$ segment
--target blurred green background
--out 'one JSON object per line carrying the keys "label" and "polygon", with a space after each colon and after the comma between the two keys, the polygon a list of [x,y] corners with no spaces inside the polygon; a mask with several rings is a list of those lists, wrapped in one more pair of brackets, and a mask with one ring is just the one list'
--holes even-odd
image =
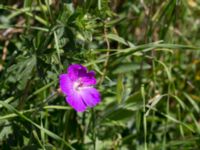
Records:
{"label": "blurred green background", "polygon": [[[36,0],[1,0],[0,5],[0,150],[66,150],[70,149],[85,150],[193,150],[200,150],[200,16],[200,0],[156,0],[152,1],[144,0]],[[96,87],[101,92],[102,102],[92,109],[88,109],[83,113],[78,113],[65,102],[65,98],[58,90],[59,86],[58,79],[59,74],[66,72],[67,67],[74,63],[81,64],[96,72],[98,83]]]}

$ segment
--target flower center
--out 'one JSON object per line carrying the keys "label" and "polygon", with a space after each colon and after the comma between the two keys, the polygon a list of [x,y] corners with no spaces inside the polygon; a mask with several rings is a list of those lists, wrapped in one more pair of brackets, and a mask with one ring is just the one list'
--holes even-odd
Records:
{"label": "flower center", "polygon": [[78,91],[82,88],[80,87],[83,87],[83,83],[79,80],[75,82],[73,87],[75,87],[73,88]]}

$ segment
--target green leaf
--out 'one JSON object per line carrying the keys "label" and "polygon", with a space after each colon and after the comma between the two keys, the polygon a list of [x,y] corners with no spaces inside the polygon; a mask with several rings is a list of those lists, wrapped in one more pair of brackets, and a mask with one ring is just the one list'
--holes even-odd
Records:
{"label": "green leaf", "polygon": [[[136,71],[141,69],[141,65],[140,64],[130,63],[123,63],[119,65],[113,72],[113,74],[125,73],[133,71]],[[143,70],[147,70],[151,68],[151,66],[150,65],[145,63],[146,64],[143,64],[142,68]]]}
{"label": "green leaf", "polygon": [[70,147],[69,148],[74,150],[74,149],[70,144],[65,141],[60,137],[56,134],[47,129],[44,128],[39,125],[31,120],[31,119],[27,117],[21,113],[12,106],[2,101],[0,101],[1,106],[2,105],[10,111],[16,113],[16,115],[17,115],[23,119],[30,123],[36,127],[41,130],[49,136],[55,139],[56,140],[63,142],[66,146]]}
{"label": "green leaf", "polygon": [[118,35],[113,34],[109,34],[105,36],[108,36],[106,37],[112,40],[116,41],[124,45],[132,47],[134,47],[136,46],[132,43],[123,39],[123,38],[118,36]]}

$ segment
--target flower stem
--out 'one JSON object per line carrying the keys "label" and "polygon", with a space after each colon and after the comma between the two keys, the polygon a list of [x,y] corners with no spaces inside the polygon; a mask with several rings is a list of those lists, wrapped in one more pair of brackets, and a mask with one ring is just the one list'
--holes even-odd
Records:
{"label": "flower stem", "polygon": [[92,127],[93,131],[92,134],[93,145],[93,149],[96,150],[96,135],[95,122],[95,112],[94,108],[91,109],[92,113]]}

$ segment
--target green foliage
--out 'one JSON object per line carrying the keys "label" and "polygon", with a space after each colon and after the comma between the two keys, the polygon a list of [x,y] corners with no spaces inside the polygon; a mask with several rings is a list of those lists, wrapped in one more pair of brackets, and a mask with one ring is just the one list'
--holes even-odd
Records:
{"label": "green foliage", "polygon": [[[0,149],[4,150],[9,149],[42,149],[47,150],[62,149],[93,149],[102,150],[111,149],[164,150],[189,149],[196,150],[200,149],[200,129],[199,125],[200,107],[200,46],[199,42],[200,28],[199,22],[200,4],[197,0],[190,0],[182,1],[176,0],[170,1],[154,0],[156,1],[138,0],[134,1],[128,0],[65,0],[39,0],[9,1],[1,0],[0,5]],[[97,87],[101,93],[102,101],[99,105],[82,113],[76,113],[65,101],[65,97],[59,92],[58,75],[66,71],[66,67],[74,63],[82,64],[95,71],[98,82]]]}

